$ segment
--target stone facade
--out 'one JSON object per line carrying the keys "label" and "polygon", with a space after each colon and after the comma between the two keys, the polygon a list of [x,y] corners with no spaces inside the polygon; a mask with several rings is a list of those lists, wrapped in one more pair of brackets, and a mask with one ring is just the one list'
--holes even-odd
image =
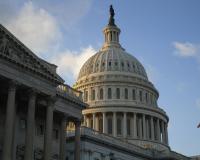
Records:
{"label": "stone facade", "polygon": [[82,118],[81,110],[85,108],[86,104],[82,102],[82,93],[73,89],[70,87],[64,84],[64,80],[56,73],[56,66],[43,60],[38,57],[27,48],[8,31],[0,24],[0,160],[48,160],[52,159],[57,160],[66,160],[66,145],[65,141],[66,135],[66,126],[69,121],[74,122],[76,127],[76,134],[75,142],[76,144],[74,149],[76,153],[75,159],[80,160],[79,152],[80,134],[79,135],[80,122]]}

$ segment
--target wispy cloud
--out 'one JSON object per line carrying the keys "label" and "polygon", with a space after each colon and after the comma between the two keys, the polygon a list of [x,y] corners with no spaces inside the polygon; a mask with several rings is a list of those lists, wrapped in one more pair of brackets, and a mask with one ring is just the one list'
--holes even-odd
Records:
{"label": "wispy cloud", "polygon": [[79,51],[73,51],[67,50],[63,52],[58,54],[58,55],[54,57],[53,56],[51,60],[54,64],[58,65],[58,73],[62,75],[65,79],[67,82],[71,83],[75,82],[76,79],[80,70],[80,69],[86,60],[90,57],[96,53],[96,50],[91,46],[84,48]]}
{"label": "wispy cloud", "polygon": [[200,49],[200,45],[195,44],[187,42],[183,43],[179,42],[174,42],[173,44],[175,48],[175,52],[174,53],[179,56],[184,57],[195,57],[199,55]]}

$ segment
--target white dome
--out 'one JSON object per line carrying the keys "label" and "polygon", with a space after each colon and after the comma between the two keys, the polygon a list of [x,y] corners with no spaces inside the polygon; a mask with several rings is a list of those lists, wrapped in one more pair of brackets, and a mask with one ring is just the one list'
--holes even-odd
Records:
{"label": "white dome", "polygon": [[128,75],[132,77],[137,77],[142,78],[146,80],[148,80],[146,72],[143,66],[142,65],[135,57],[124,51],[124,49],[117,47],[108,47],[110,48],[103,49],[98,52],[94,55],[88,59],[82,67],[79,74],[78,79],[78,80],[84,77],[87,77],[92,74],[101,73],[105,75],[105,74],[109,74],[111,72],[115,74],[123,74]]}

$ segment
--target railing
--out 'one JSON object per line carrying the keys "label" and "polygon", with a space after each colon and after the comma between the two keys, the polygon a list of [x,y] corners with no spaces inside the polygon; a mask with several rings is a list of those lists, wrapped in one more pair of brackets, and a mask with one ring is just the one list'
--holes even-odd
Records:
{"label": "railing", "polygon": [[[95,139],[101,140],[102,142],[102,140],[110,143],[117,146],[120,146],[128,150],[130,150],[130,149],[138,152],[142,154],[145,154],[149,156],[152,156],[152,152],[148,150],[144,149],[143,148],[130,143],[125,140],[116,138],[103,133],[101,133],[90,128],[84,127],[83,126],[79,129],[81,129],[81,135],[86,135]],[[67,131],[67,137],[72,137],[76,134],[75,133],[72,129],[71,131]]]}
{"label": "railing", "polygon": [[83,100],[82,96],[82,92],[76,90],[69,86],[65,84],[61,84],[63,85],[59,85],[57,88],[57,93],[62,96],[67,97],[67,96],[78,99],[82,101]]}

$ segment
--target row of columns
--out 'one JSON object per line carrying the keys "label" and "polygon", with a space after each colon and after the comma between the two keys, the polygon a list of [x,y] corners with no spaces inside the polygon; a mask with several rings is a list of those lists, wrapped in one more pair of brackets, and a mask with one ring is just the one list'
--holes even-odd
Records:
{"label": "row of columns", "polygon": [[[12,156],[13,144],[12,144],[14,136],[14,125],[15,109],[16,111],[15,105],[15,101],[17,85],[16,83],[12,81],[9,85],[8,92],[6,111],[5,133],[4,134],[3,152],[3,156],[2,160],[12,160],[13,158]],[[35,110],[36,104],[37,94],[34,90],[30,90],[29,94],[28,107],[27,120],[27,124],[25,142],[25,154],[24,156],[26,160],[33,160],[34,141],[35,117]],[[55,100],[51,98],[49,98],[47,102],[46,115],[46,126],[44,140],[44,160],[50,160],[52,155],[52,142],[53,120],[53,116]],[[60,141],[60,160],[65,160],[65,146],[66,142],[65,138],[66,134],[66,117],[63,117],[61,124]],[[80,121],[76,121],[75,124],[76,128],[75,133],[75,154],[74,159],[76,160],[80,160]]]}
{"label": "row of columns", "polygon": [[[168,145],[168,138],[167,123],[160,119],[156,117],[151,116],[139,113],[133,113],[132,112],[133,116],[131,116],[132,123],[130,123],[130,126],[127,126],[127,112],[123,112],[122,127],[122,134],[124,138],[127,138],[127,127],[130,127],[131,133],[133,138],[138,138],[155,141],[158,141]],[[97,113],[92,113],[84,115],[84,122],[85,126],[92,128],[95,130],[100,131],[99,124],[99,117],[102,121],[102,132],[107,134],[109,125],[108,127],[107,120],[108,118],[105,111],[101,113],[98,113],[99,116],[97,116]],[[112,135],[117,138],[117,112],[112,112]],[[91,122],[92,119],[92,124]]]}

